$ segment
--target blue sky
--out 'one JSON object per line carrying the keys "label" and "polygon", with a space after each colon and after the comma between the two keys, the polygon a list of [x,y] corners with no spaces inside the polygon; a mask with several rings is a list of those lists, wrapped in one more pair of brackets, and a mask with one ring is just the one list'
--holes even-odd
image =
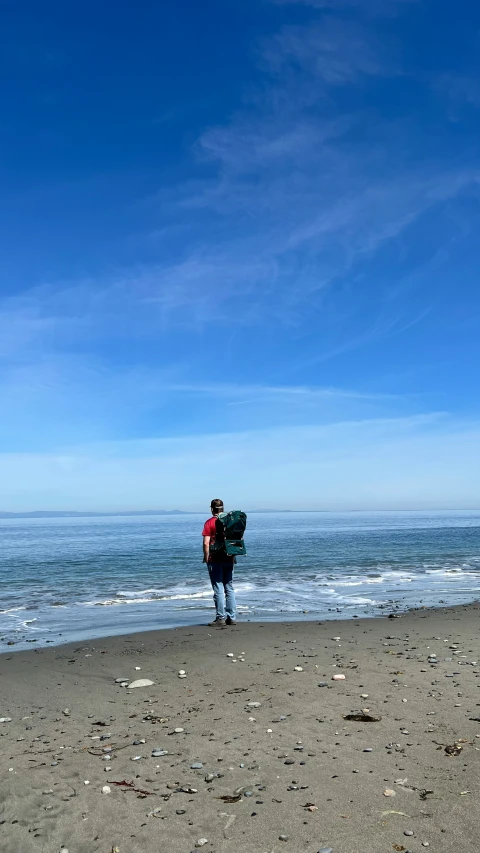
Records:
{"label": "blue sky", "polygon": [[480,205],[480,6],[471,0],[179,0],[176,4],[103,0],[79,4],[4,0],[0,35],[1,91],[0,417],[0,509],[202,508],[218,493],[231,505],[334,509],[480,507],[479,321]]}

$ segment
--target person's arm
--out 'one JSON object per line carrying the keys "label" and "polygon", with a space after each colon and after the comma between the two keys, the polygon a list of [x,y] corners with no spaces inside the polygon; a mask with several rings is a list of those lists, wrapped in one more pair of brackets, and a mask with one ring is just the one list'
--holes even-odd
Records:
{"label": "person's arm", "polygon": [[210,536],[203,536],[203,562],[208,563],[209,554],[210,548]]}

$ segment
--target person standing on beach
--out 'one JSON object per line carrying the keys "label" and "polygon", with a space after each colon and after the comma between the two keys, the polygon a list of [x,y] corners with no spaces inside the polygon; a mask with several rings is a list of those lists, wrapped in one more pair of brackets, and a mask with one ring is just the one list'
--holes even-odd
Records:
{"label": "person standing on beach", "polygon": [[211,503],[211,509],[212,517],[206,521],[203,530],[203,560],[207,565],[213,590],[213,595],[216,611],[216,616],[213,622],[209,623],[210,626],[223,627],[236,624],[236,604],[233,583],[233,573],[235,558],[221,551],[217,552],[213,549],[217,530],[217,520],[219,515],[224,512],[223,500],[215,499]]}

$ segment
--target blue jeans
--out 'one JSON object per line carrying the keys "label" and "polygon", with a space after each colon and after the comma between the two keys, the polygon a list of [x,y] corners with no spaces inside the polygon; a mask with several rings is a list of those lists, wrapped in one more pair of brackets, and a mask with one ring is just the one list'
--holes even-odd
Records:
{"label": "blue jeans", "polygon": [[210,578],[213,590],[213,596],[216,609],[216,618],[221,619],[228,617],[234,621],[236,617],[236,608],[235,595],[233,587],[233,561],[228,562],[212,562],[208,566]]}

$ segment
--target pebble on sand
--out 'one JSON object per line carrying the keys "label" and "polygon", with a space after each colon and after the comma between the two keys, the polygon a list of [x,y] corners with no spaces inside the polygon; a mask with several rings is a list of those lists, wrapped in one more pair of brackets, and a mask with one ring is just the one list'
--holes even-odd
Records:
{"label": "pebble on sand", "polygon": [[195,845],[197,847],[202,847],[206,844],[208,843],[208,839],[204,838],[199,838]]}
{"label": "pebble on sand", "polygon": [[303,668],[300,666],[295,666],[294,669],[294,671],[299,672],[303,672]]}
{"label": "pebble on sand", "polygon": [[102,788],[102,793],[105,794],[109,794],[111,793],[111,789],[108,785],[104,785]]}
{"label": "pebble on sand", "polygon": [[345,680],[346,676],[343,674],[336,674],[332,676],[332,680],[338,681],[343,680]]}
{"label": "pebble on sand", "polygon": [[139,679],[128,684],[128,689],[132,689],[136,688],[147,687],[154,685],[154,681],[147,679]]}
{"label": "pebble on sand", "polygon": [[176,734],[182,733],[184,732],[184,728],[180,727],[178,727],[174,729],[174,733],[178,733]]}
{"label": "pebble on sand", "polygon": [[12,722],[12,718],[8,717],[1,717],[0,719],[0,723]]}

